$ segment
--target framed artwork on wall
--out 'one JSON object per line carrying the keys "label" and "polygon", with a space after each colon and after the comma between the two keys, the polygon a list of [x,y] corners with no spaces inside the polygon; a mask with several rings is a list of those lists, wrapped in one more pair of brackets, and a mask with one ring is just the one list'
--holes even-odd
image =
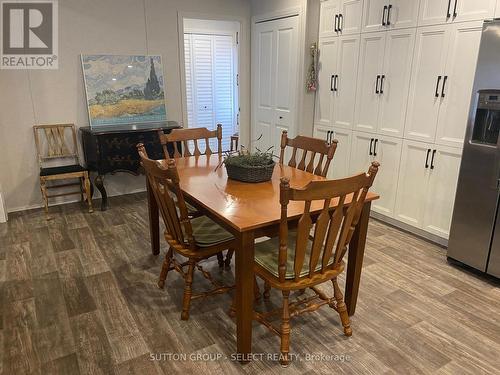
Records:
{"label": "framed artwork on wall", "polygon": [[155,122],[162,122],[167,120],[164,86],[164,77],[161,56],[153,55],[85,55],[81,54],[81,58],[86,94],[90,127]]}

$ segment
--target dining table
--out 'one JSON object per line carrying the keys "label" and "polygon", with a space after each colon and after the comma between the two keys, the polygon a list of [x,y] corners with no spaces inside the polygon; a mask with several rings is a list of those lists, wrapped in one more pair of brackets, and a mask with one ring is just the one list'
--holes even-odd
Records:
{"label": "dining table", "polygon": [[[182,157],[175,159],[180,181],[180,186],[186,200],[231,233],[237,240],[238,245],[235,250],[235,269],[237,348],[238,355],[242,362],[246,362],[245,358],[251,354],[254,292],[254,240],[264,236],[278,236],[281,213],[280,198],[280,177],[289,177],[291,187],[302,187],[314,180],[325,180],[325,178],[296,168],[276,163],[271,181],[256,183],[247,183],[229,179],[222,161],[223,157],[217,154]],[[348,249],[348,258],[345,285],[345,301],[350,316],[355,313],[371,206],[371,202],[379,197],[376,193],[369,192],[366,197],[361,215]],[[160,252],[159,209],[151,189],[148,185],[148,196],[149,220],[152,253],[157,256]],[[304,210],[304,203],[291,201],[288,206],[288,218],[290,225],[298,221]],[[311,214],[320,213],[324,202],[314,201],[311,206]],[[332,200],[332,210],[337,202]],[[349,196],[345,204],[349,204]]]}

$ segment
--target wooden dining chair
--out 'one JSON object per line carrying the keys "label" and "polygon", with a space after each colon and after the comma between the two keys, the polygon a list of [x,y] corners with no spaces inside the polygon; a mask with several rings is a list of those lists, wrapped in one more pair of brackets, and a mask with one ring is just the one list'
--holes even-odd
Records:
{"label": "wooden dining chair", "polygon": [[[165,159],[169,159],[170,157],[167,147],[169,143],[173,145],[174,151],[174,158],[178,157],[197,156],[204,154],[206,155],[210,155],[214,153],[210,147],[210,139],[217,139],[217,152],[220,156],[222,153],[222,124],[217,124],[216,130],[211,131],[204,127],[196,128],[174,129],[168,134],[164,134],[161,130],[158,134],[164,153]],[[205,148],[204,152],[200,152],[200,144],[205,143]],[[193,145],[193,152],[191,152],[190,147],[191,141]],[[179,148],[178,144],[182,144],[182,153]]]}
{"label": "wooden dining chair", "polygon": [[[143,143],[137,145],[141,161],[161,214],[166,227],[165,238],[169,246],[162,267],[157,287],[163,289],[169,271],[175,270],[183,276],[185,283],[181,320],[188,320],[191,300],[217,294],[225,293],[235,286],[221,285],[213,279],[209,272],[203,269],[199,262],[218,254],[222,251],[236,246],[235,238],[226,230],[206,216],[200,216],[193,218],[189,216],[184,198],[179,185],[179,177],[174,159],[163,160],[159,161],[149,159]],[[192,293],[193,276],[195,268],[199,270],[205,278],[211,282],[214,288],[208,292]],[[174,256],[174,252],[186,258],[185,262],[179,263]],[[187,265],[187,271],[184,270]]]}
{"label": "wooden dining chair", "polygon": [[[366,195],[373,182],[379,167],[379,162],[372,162],[368,172],[341,179],[328,181],[312,181],[303,188],[291,188],[287,178],[281,178],[280,191],[281,216],[279,237],[255,244],[255,254],[254,271],[257,276],[263,279],[265,288],[264,299],[268,300],[270,287],[281,290],[283,298],[282,308],[264,313],[254,312],[254,319],[265,325],[272,332],[281,337],[281,351],[284,365],[288,363],[290,335],[290,318],[306,312],[316,311],[320,307],[326,304],[338,312],[346,336],[351,336],[352,332],[345,302],[337,280],[338,276],[343,272],[345,265],[343,259],[361,215]],[[304,202],[304,211],[299,220],[296,229],[289,230],[287,208],[290,201]],[[290,291],[305,289],[309,288],[314,292],[313,296],[301,298],[294,303],[289,302]],[[332,281],[334,297],[329,297],[316,286],[327,281]],[[322,211],[313,218],[310,211],[313,201],[322,201]],[[276,328],[268,318],[281,314],[280,328]],[[314,234],[311,240],[310,234],[311,229]],[[329,207],[335,203],[335,210]]]}
{"label": "wooden dining chair", "polygon": [[[77,146],[76,130],[74,124],[54,124],[52,125],[37,125],[33,127],[35,142],[40,170],[40,185],[46,214],[48,214],[48,206],[50,198],[69,195],[81,195],[81,199],[86,201],[89,208],[89,212],[93,212],[93,208],[91,194],[91,186],[88,170],[80,164]],[[54,194],[49,194],[49,190],[60,188],[66,188],[78,185],[79,190]],[[73,180],[78,178],[78,182],[65,182],[57,184],[52,184],[52,181],[61,180]]]}
{"label": "wooden dining chair", "polygon": [[[302,136],[298,136],[294,138],[289,138],[286,130],[282,132],[280,148],[280,164],[284,164],[286,146],[292,148],[292,154],[287,166],[289,166],[315,174],[324,177],[327,175],[330,164],[334,156],[337,147],[338,141],[334,139],[331,143],[327,143],[325,140]],[[303,151],[297,164],[297,157],[298,150]],[[317,159],[316,166],[315,165],[315,159]],[[307,160],[308,153],[310,158]]]}

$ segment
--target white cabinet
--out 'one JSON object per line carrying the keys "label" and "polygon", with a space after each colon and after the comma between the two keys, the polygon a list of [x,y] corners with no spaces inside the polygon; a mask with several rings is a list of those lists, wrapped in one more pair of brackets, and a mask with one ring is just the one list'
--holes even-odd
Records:
{"label": "white cabinet", "polygon": [[338,36],[343,35],[356,34],[361,32],[362,7],[363,1],[361,0],[327,0],[321,2],[320,29],[319,33],[320,37],[331,36]]}
{"label": "white cabinet", "polygon": [[366,32],[412,27],[416,27],[417,23],[419,4],[419,0],[364,0],[362,32]]}
{"label": "white cabinet", "polygon": [[481,20],[493,17],[495,9],[495,0],[421,0],[418,23],[419,26],[434,25],[439,24],[477,20]]}
{"label": "white cabinet", "polygon": [[418,29],[416,40],[405,130],[405,138],[436,143],[458,147],[462,147],[470,101],[470,94],[473,82],[482,26],[482,21],[447,25],[433,26]]}
{"label": "white cabinet", "polygon": [[365,171],[367,171],[370,164],[374,159],[373,152],[373,148],[375,139],[375,135],[367,133],[355,131],[353,133],[351,146],[350,165],[350,174],[356,174]]}
{"label": "white cabinet", "polygon": [[337,139],[337,148],[328,172],[327,177],[330,179],[337,179],[345,177],[349,175],[349,169],[352,133],[350,130],[340,129],[336,131],[329,127],[325,127],[316,125],[314,128],[314,138],[329,140]]}
{"label": "white cabinet", "polygon": [[318,49],[319,47],[318,80],[318,88],[316,92],[315,115],[315,124],[323,126],[331,126],[333,106],[333,82],[337,64],[338,38],[329,37],[320,39]]}
{"label": "white cabinet", "polygon": [[360,64],[358,74],[358,80],[355,111],[355,129],[363,131],[375,132],[392,136],[402,137],[405,119],[411,69],[411,65],[415,35],[415,29],[393,30],[387,33],[381,32],[362,34],[360,52]]}

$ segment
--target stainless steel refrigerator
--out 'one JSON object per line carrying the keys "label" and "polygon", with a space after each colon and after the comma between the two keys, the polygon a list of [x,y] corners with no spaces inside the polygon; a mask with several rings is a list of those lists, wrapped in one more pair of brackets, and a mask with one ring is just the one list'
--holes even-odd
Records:
{"label": "stainless steel refrigerator", "polygon": [[484,22],[467,127],[460,170],[448,248],[448,257],[500,278],[500,219],[499,215],[500,179],[500,140],[499,136],[500,124],[500,19]]}

